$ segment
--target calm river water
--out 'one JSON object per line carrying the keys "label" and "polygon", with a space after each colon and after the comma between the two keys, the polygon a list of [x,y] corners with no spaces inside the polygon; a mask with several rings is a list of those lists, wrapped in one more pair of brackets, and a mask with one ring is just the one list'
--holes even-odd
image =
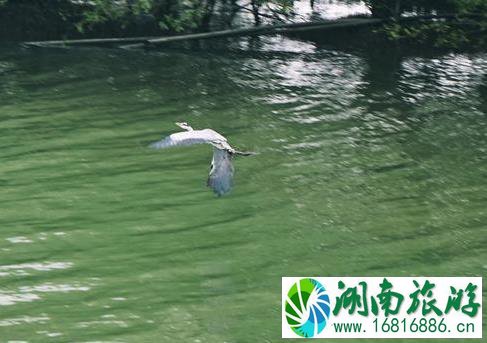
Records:
{"label": "calm river water", "polygon": [[[24,49],[14,46],[0,49],[0,342],[280,342],[281,276],[416,276],[483,276],[487,271],[487,54],[440,54],[427,57],[345,52],[283,37],[236,42],[229,49],[173,50],[146,53],[104,49]],[[257,151],[258,155],[236,159],[235,189],[226,197],[216,198],[205,185],[212,150],[205,145],[156,152],[147,148],[149,143],[179,129],[172,123],[185,120],[196,128],[210,127],[224,134],[238,149]]]}

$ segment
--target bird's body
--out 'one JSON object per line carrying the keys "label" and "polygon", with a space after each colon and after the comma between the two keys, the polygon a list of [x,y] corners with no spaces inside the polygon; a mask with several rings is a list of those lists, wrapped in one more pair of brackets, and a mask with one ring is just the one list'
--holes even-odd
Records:
{"label": "bird's body", "polygon": [[253,153],[245,153],[237,151],[229,145],[226,138],[217,132],[211,129],[194,130],[186,123],[175,123],[186,131],[174,133],[163,139],[150,145],[150,147],[158,149],[169,148],[169,147],[190,145],[197,144],[211,144],[213,147],[213,156],[209,175],[207,185],[212,188],[215,193],[220,196],[230,191],[232,187],[234,170],[232,162],[232,159],[235,154],[242,155],[249,155]]}

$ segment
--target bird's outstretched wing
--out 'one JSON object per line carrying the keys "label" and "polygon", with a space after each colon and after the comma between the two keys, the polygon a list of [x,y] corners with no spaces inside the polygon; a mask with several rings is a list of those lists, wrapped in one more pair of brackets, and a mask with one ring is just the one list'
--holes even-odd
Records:
{"label": "bird's outstretched wing", "polygon": [[214,192],[216,194],[220,196],[230,191],[233,185],[233,180],[234,168],[232,162],[232,153],[226,150],[222,150],[217,148],[214,148],[213,158],[207,184]]}
{"label": "bird's outstretched wing", "polygon": [[226,141],[222,136],[218,134],[212,130],[207,129],[203,130],[198,130],[181,132],[175,133],[161,140],[150,145],[151,148],[159,149],[177,146],[181,146],[197,144],[212,143],[218,141],[222,139]]}
{"label": "bird's outstretched wing", "polygon": [[237,151],[229,145],[225,137],[212,129],[194,130],[186,123],[179,123],[177,124],[188,131],[175,133],[157,142],[151,144],[150,147],[160,149],[172,147],[206,143],[213,145],[213,155],[210,173],[208,178],[207,185],[219,196],[229,192],[233,185],[234,168],[232,162],[233,155],[250,155],[251,153]]}

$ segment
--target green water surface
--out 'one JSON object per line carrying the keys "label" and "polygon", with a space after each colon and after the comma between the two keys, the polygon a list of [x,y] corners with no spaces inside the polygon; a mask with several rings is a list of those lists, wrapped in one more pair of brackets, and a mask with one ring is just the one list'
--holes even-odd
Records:
{"label": "green water surface", "polygon": [[[436,54],[429,57],[345,52],[280,37],[256,42],[239,42],[227,49],[179,49],[155,52],[130,52],[106,49],[24,49],[16,46],[0,48],[0,342],[281,342],[281,276],[484,276],[487,269],[487,54]],[[173,122],[186,121],[196,128],[210,127],[225,135],[236,148],[259,152],[257,156],[236,158],[235,189],[228,195],[217,199],[205,185],[212,151],[208,145],[152,151],[146,145],[178,129]]]}

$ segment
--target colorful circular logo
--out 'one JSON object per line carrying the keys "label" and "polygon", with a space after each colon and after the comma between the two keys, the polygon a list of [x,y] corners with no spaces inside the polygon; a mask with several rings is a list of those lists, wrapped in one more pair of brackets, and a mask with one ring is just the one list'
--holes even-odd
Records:
{"label": "colorful circular logo", "polygon": [[325,327],[330,314],[330,302],[329,297],[323,285],[319,282],[311,278],[304,278],[294,284],[289,290],[285,304],[285,315],[290,328],[298,335],[302,337],[313,337],[319,334]]}

